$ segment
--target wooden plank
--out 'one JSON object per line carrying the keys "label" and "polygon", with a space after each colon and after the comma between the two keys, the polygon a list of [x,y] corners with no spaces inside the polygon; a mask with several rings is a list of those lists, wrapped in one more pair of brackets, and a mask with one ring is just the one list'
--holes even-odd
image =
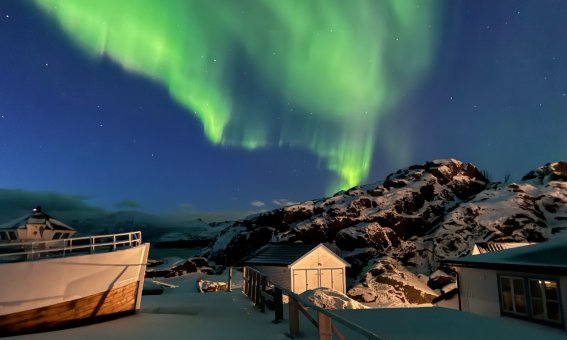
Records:
{"label": "wooden plank", "polygon": [[260,276],[259,295],[259,307],[261,311],[265,313],[266,300],[264,294],[266,286],[267,281],[266,276],[262,275]]}
{"label": "wooden plank", "polygon": [[295,300],[290,297],[289,304],[289,330],[290,334],[288,334],[292,337],[295,337],[299,335],[299,313],[297,303]]}
{"label": "wooden plank", "polygon": [[81,323],[98,321],[101,317],[128,312],[134,312],[138,286],[138,281],[109,291],[96,294],[82,298],[35,309],[0,316],[0,336],[4,336],[22,334],[74,326]]}
{"label": "wooden plank", "polygon": [[332,330],[335,335],[336,335],[339,340],[345,340],[345,338],[343,334],[336,328],[334,324],[330,325],[332,326]]}
{"label": "wooden plank", "polygon": [[279,321],[283,320],[283,296],[282,291],[278,287],[274,287],[273,298],[274,299],[275,315],[274,323],[278,323]]}
{"label": "wooden plank", "polygon": [[317,313],[318,317],[318,330],[319,340],[332,340],[332,323],[331,318],[326,315],[322,313],[319,312]]}

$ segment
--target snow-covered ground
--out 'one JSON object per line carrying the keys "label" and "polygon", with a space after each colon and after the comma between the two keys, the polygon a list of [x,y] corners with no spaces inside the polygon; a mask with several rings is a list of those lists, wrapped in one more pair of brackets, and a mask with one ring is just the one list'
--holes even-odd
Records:
{"label": "snow-covered ground", "polygon": [[[286,305],[284,308],[284,320],[277,324],[273,323],[274,312],[269,310],[265,314],[256,309],[241,290],[242,278],[235,270],[233,277],[233,292],[198,293],[197,281],[204,276],[199,273],[192,273],[184,276],[171,278],[162,278],[158,280],[179,288],[164,288],[164,295],[150,296],[143,296],[141,313],[114,320],[87,326],[51,332],[25,335],[13,339],[106,339],[179,339],[183,338],[196,339],[288,339],[289,325]],[[566,339],[565,333],[560,330],[511,319],[485,317],[443,308],[383,308],[381,309],[346,309],[333,311],[339,316],[355,323],[387,339],[530,339],[536,338],[555,339]],[[300,339],[317,339],[317,329],[300,314]],[[340,324],[334,323],[347,339],[366,339],[361,335],[353,332]],[[208,281],[226,281],[227,275],[205,276]]]}
{"label": "snow-covered ground", "polygon": [[[287,319],[277,324],[273,323],[274,313],[270,311],[263,313],[256,309],[242,292],[241,276],[235,270],[234,277],[233,292],[198,293],[197,281],[204,276],[200,273],[192,273],[181,277],[157,279],[160,281],[177,286],[179,288],[164,288],[164,294],[143,296],[141,310],[138,314],[92,325],[57,331],[19,336],[13,338],[32,339],[133,339],[180,339],[184,338],[195,339],[288,339],[289,326]],[[306,339],[316,339],[316,329],[303,318],[301,326],[302,337]],[[213,281],[227,281],[227,275],[215,276],[208,275],[205,279]]]}

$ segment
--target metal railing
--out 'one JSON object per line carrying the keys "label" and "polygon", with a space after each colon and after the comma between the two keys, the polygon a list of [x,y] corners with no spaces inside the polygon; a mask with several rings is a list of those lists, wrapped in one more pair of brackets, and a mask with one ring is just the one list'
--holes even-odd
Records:
{"label": "metal railing", "polygon": [[[283,295],[287,295],[289,299],[289,334],[292,338],[299,336],[299,311],[318,329],[319,339],[332,339],[334,333],[340,340],[345,338],[336,327],[334,323],[338,323],[369,339],[375,340],[379,340],[383,339],[371,331],[326,309],[317,306],[310,301],[296,294],[290,290],[268,281],[267,276],[260,272],[249,267],[244,267],[244,272],[243,293],[264,313],[267,300],[273,301],[275,312],[275,324],[283,319]],[[273,290],[271,295],[264,291],[267,285],[273,285]],[[315,311],[317,320],[309,313],[308,309]]]}
{"label": "metal railing", "polygon": [[135,232],[92,236],[44,241],[18,242],[6,243],[0,243],[0,262],[12,262],[30,260],[36,260],[42,258],[47,258],[90,253],[114,251],[141,245],[142,241],[140,230]]}

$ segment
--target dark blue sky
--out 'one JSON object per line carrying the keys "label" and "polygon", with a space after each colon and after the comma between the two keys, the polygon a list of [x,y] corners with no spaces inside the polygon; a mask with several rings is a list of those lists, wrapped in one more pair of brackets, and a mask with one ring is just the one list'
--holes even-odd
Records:
{"label": "dark blue sky", "polygon": [[[138,202],[145,211],[173,211],[180,205],[190,205],[195,211],[228,210],[249,211],[277,207],[272,201],[278,199],[297,201],[325,196],[332,174],[310,150],[290,147],[246,150],[236,147],[212,145],[204,135],[201,123],[173,100],[163,85],[127,71],[109,59],[88,57],[49,19],[27,1],[1,1],[0,9],[0,188],[85,196],[88,203],[112,210],[123,199]],[[489,172],[494,180],[501,180],[507,172],[517,179],[532,169],[545,163],[567,158],[567,139],[564,132],[567,127],[567,1],[537,1],[444,1],[440,36],[434,50],[434,61],[425,78],[408,93],[379,127],[368,182],[379,180],[399,168],[437,158],[455,158],[472,163]],[[398,148],[405,154],[398,157],[390,152]],[[246,87],[238,90],[246,94]]]}

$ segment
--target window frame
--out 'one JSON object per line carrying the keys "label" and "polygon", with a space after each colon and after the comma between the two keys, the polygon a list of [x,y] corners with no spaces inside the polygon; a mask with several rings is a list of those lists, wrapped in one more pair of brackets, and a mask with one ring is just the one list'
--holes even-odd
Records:
{"label": "window frame", "polygon": [[[565,316],[563,308],[561,289],[561,281],[560,277],[554,277],[538,275],[507,273],[497,273],[497,279],[498,293],[500,312],[501,316],[507,316],[522,319],[533,322],[561,328],[565,330]],[[555,320],[547,318],[547,312],[544,318],[535,316],[533,309],[532,290],[530,286],[530,280],[539,281],[550,281],[556,283],[556,290],[559,315],[559,320]],[[509,278],[512,286],[513,286],[513,279],[519,279],[523,281],[523,285],[526,313],[524,314],[513,311],[504,310],[502,284],[502,278]],[[545,305],[547,301],[544,290],[542,297],[537,299],[541,299],[542,303]],[[514,295],[512,295],[513,306],[515,306]],[[550,301],[555,302],[555,300],[551,300]]]}
{"label": "window frame", "polygon": [[[530,312],[528,304],[531,300],[527,293],[525,278],[516,276],[506,275],[499,275],[498,278],[499,289],[500,307],[501,312],[505,314],[510,314],[510,315],[527,317],[530,316]],[[509,279],[511,292],[511,300],[513,311],[505,310],[504,311],[503,304],[502,278],[506,278]],[[515,280],[518,280],[522,282],[524,305],[525,312],[518,312],[516,305],[516,298],[514,283]]]}
{"label": "window frame", "polygon": [[9,230],[8,233],[10,240],[17,240],[18,238],[17,233],[15,231],[11,230]]}

